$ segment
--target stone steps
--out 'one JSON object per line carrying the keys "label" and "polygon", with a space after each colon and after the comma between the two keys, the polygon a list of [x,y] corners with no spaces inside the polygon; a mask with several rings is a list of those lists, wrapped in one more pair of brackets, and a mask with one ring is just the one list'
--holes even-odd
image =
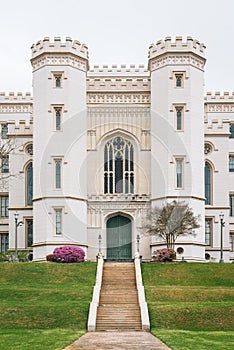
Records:
{"label": "stone steps", "polygon": [[138,296],[135,277],[135,268],[133,263],[104,263],[102,285],[96,322],[96,331],[138,331],[142,330],[140,310],[138,300]]}

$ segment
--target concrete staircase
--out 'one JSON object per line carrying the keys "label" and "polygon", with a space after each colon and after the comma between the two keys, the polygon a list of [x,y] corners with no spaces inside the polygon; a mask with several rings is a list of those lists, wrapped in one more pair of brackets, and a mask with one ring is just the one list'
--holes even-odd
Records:
{"label": "concrete staircase", "polygon": [[101,291],[98,309],[97,312],[96,327],[96,331],[138,331],[142,330],[141,318],[136,285],[135,270],[134,263],[120,262],[104,262],[103,275]]}

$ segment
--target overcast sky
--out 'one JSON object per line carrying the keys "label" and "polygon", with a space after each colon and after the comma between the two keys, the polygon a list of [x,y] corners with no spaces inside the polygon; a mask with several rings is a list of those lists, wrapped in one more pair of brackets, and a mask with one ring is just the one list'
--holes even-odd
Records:
{"label": "overcast sky", "polygon": [[90,64],[147,64],[148,47],[152,43],[169,35],[173,38],[179,34],[185,38],[189,35],[205,44],[207,48],[206,52],[207,60],[205,78],[205,91],[234,91],[234,0],[116,0],[42,0],[38,1],[26,0],[1,1],[0,11],[1,15],[0,26],[0,91],[32,91],[31,81],[30,48],[33,43],[47,36],[60,36],[64,39],[69,36],[87,44],[89,49]]}

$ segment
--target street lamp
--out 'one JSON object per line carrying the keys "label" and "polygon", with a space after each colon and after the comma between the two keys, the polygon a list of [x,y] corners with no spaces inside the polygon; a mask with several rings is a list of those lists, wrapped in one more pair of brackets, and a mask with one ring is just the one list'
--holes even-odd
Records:
{"label": "street lamp", "polygon": [[224,216],[225,215],[221,212],[219,216],[220,218],[220,226],[221,230],[220,245],[220,259],[219,263],[220,263],[224,262],[223,257],[223,227],[225,227]]}
{"label": "street lamp", "polygon": [[99,243],[99,255],[101,255],[101,247],[102,237],[100,233],[98,237]]}
{"label": "street lamp", "polygon": [[23,222],[21,221],[18,222],[19,215],[18,212],[15,212],[14,216],[15,218],[15,261],[17,262],[19,261],[18,256],[18,247],[17,236],[18,226],[22,226],[23,224]]}
{"label": "street lamp", "polygon": [[139,253],[139,248],[140,236],[141,235],[137,234],[137,253]]}

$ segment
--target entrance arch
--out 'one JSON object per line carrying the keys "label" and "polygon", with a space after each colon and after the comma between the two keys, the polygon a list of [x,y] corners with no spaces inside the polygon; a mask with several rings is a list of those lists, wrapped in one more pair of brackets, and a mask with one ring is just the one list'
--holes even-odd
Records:
{"label": "entrance arch", "polygon": [[132,227],[131,220],[127,217],[120,215],[112,217],[108,220],[106,225],[107,229],[107,260],[128,260],[132,259]]}

